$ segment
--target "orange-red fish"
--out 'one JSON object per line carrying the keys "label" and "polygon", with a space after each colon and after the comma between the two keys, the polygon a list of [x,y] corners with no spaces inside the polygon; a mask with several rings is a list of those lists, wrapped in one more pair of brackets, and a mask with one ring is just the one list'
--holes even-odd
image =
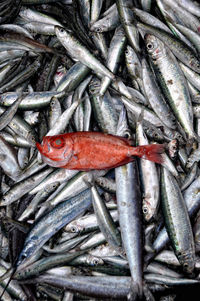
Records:
{"label": "orange-red fish", "polygon": [[74,132],[52,136],[47,136],[43,138],[42,144],[36,143],[36,146],[40,152],[45,163],[54,167],[60,167],[70,169],[82,170],[86,171],[94,169],[108,169],[117,167],[128,163],[134,160],[134,156],[150,160],[157,163],[162,163],[162,158],[161,154],[164,150],[164,145],[160,144],[154,144],[132,147],[128,139],[99,132]]}

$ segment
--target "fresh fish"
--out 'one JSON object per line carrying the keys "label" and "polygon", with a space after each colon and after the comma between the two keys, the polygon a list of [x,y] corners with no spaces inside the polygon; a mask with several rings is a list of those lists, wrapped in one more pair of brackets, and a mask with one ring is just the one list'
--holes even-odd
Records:
{"label": "fresh fish", "polygon": [[146,35],[145,41],[148,53],[151,57],[151,61],[161,87],[165,96],[169,102],[172,108],[174,113],[178,119],[184,129],[190,138],[198,138],[194,131],[193,126],[193,119],[192,106],[189,92],[186,80],[180,68],[176,59],[170,50],[165,46],[161,40],[152,35]]}
{"label": "fresh fish", "polygon": [[127,1],[121,0],[117,0],[116,2],[117,8],[121,23],[124,28],[124,30],[131,46],[132,47],[137,51],[135,52],[140,52],[139,39],[139,34],[137,29],[134,23],[134,18],[135,20],[134,14],[132,10],[133,6],[133,4],[131,0],[125,0]]}
{"label": "fresh fish", "polygon": [[174,129],[176,128],[175,119],[175,118],[168,105],[165,100],[164,96],[162,94],[150,68],[147,63],[143,58],[142,63],[142,75],[143,83],[145,94],[146,94],[150,104],[154,111],[167,127]]}
{"label": "fresh fish", "polygon": [[[119,214],[119,225],[120,225],[122,241],[129,265],[132,280],[131,287],[129,294],[130,298],[141,298],[144,292],[143,281],[142,252],[142,216],[141,218],[142,210],[141,211],[142,204],[141,195],[137,163],[138,162],[134,161],[130,163],[115,169],[116,185],[116,192],[117,202]],[[123,136],[128,131],[128,127],[126,118],[125,111],[122,111],[120,117],[118,125],[117,133]]]}
{"label": "fresh fish", "polygon": [[94,184],[91,188],[92,200],[92,202],[95,214],[96,215],[100,230],[104,235],[109,244],[113,246],[113,248],[119,252],[120,254],[121,250],[121,238],[120,233],[114,222],[113,218],[112,217],[103,200],[99,194]]}
{"label": "fresh fish", "polygon": [[[96,169],[106,169],[122,165],[127,163],[133,161],[133,156],[137,156],[154,162],[161,163],[162,159],[161,154],[164,149],[164,145],[155,144],[135,147],[131,147],[128,140],[107,134],[105,134],[94,132],[77,132],[75,133],[71,133],[54,136],[44,137],[43,141],[43,145],[36,143],[38,149],[42,155],[44,161],[48,164],[55,167],[61,167],[69,169],[87,170]],[[106,152],[106,157],[105,159],[104,152]]]}
{"label": "fresh fish", "polygon": [[[146,221],[149,221],[157,215],[157,213],[159,206],[159,179],[155,163],[141,158],[139,162],[141,179],[142,183],[143,199],[143,204],[142,208],[144,217]],[[138,145],[148,145],[148,140],[143,130],[142,123],[143,122],[138,120],[136,128],[136,140]]]}
{"label": "fresh fish", "polygon": [[[176,255],[180,262],[186,272],[190,273],[193,271],[195,259],[194,258],[195,253],[194,246],[194,242],[192,230],[188,213],[187,208],[182,195],[179,187],[176,181],[167,169],[162,168],[162,205],[166,228],[172,245]],[[181,220],[183,227],[179,227]],[[173,213],[176,212],[176,214]]]}
{"label": "fresh fish", "polygon": [[198,73],[200,73],[200,65],[199,60],[195,52],[184,43],[180,40],[175,38],[173,35],[152,26],[144,24],[138,22],[137,25],[138,29],[140,29],[144,32],[149,34],[154,35],[164,43],[165,43],[166,47],[168,46],[176,57],[181,61],[184,63],[193,70]]}
{"label": "fresh fish", "polygon": [[103,77],[109,77],[112,81],[115,78],[113,74],[97,59],[82,45],[80,43],[76,38],[72,36],[72,34],[68,32],[63,28],[58,26],[55,26],[55,32],[58,38],[66,49],[72,58],[72,59],[77,60],[84,64],[93,70],[98,73]]}

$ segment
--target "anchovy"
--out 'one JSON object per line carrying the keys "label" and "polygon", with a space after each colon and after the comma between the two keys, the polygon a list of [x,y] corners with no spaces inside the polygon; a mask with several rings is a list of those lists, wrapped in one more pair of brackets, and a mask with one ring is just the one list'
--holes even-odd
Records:
{"label": "anchovy", "polygon": [[180,68],[176,59],[170,50],[163,44],[161,40],[151,35],[146,35],[146,45],[148,52],[151,57],[151,61],[156,74],[163,91],[171,106],[176,116],[186,132],[188,134],[189,138],[193,137],[197,137],[194,131],[193,126],[193,118],[191,101],[189,92],[185,78]]}
{"label": "anchovy", "polygon": [[78,60],[96,72],[101,74],[103,78],[103,76],[109,77],[112,81],[115,78],[113,74],[98,60],[82,45],[80,43],[75,37],[73,37],[71,33],[67,32],[64,28],[56,26],[55,27],[55,32],[58,38],[69,53],[73,59]]}

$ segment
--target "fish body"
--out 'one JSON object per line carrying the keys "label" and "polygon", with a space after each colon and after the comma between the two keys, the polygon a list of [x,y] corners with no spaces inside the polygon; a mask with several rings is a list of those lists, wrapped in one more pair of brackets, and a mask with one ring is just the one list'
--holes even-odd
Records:
{"label": "fish body", "polygon": [[99,60],[94,57],[90,51],[86,48],[73,36],[67,31],[63,28],[58,26],[55,26],[55,32],[57,37],[62,44],[65,48],[70,56],[71,56],[73,60],[78,61],[85,65],[91,69],[98,73],[103,77],[108,77],[112,80],[116,79],[115,78],[112,72],[109,71]]}
{"label": "fish body", "polygon": [[132,147],[127,139],[111,135],[98,132],[76,132],[74,133],[69,133],[53,136],[47,136],[43,138],[43,144],[36,143],[36,146],[42,155],[44,161],[51,166],[56,167],[60,167],[70,169],[85,170],[114,168],[115,167],[126,164],[134,160],[134,156],[141,157],[159,163],[162,161],[160,153],[163,152],[164,146],[159,144],[148,145],[144,146]]}
{"label": "fish body", "polygon": [[162,180],[161,185],[162,203],[162,208],[165,221],[165,225],[173,248],[176,255],[179,261],[186,273],[190,273],[193,271],[195,264],[195,253],[193,235],[191,225],[187,208],[187,206],[182,195],[179,187],[174,177],[170,173],[167,169],[162,169]]}
{"label": "fish body", "polygon": [[186,80],[182,71],[176,59],[171,51],[164,44],[161,40],[152,35],[145,35],[145,41],[148,52],[151,58],[151,62],[153,66],[154,71],[156,74],[159,83],[162,89],[164,95],[168,101],[170,105],[173,110],[174,114],[177,118],[187,134],[188,134],[189,138],[196,138],[193,127],[193,114],[191,100]]}

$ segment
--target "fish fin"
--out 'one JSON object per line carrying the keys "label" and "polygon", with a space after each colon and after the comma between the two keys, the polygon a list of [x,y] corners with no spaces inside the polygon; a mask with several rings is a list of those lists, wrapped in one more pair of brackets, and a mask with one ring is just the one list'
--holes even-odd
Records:
{"label": "fish fin", "polygon": [[143,295],[143,287],[142,283],[141,285],[138,283],[136,283],[132,280],[131,282],[129,294],[127,296],[127,300],[133,301],[140,300],[141,300],[141,299]]}
{"label": "fish fin", "polygon": [[131,155],[140,157],[140,158],[152,161],[153,162],[161,164],[163,161],[162,153],[164,153],[165,149],[165,144],[150,144],[148,145],[138,146],[133,148],[133,152],[132,153],[130,152]]}
{"label": "fish fin", "polygon": [[133,281],[131,282],[130,291],[127,297],[127,300],[135,301],[138,300],[142,300],[144,299],[148,301],[155,301],[155,299],[148,287],[146,283],[145,282],[141,283],[143,284],[135,283]]}
{"label": "fish fin", "polygon": [[36,142],[35,146],[36,144],[36,147],[41,154],[43,152],[43,148],[41,144],[38,142]]}

